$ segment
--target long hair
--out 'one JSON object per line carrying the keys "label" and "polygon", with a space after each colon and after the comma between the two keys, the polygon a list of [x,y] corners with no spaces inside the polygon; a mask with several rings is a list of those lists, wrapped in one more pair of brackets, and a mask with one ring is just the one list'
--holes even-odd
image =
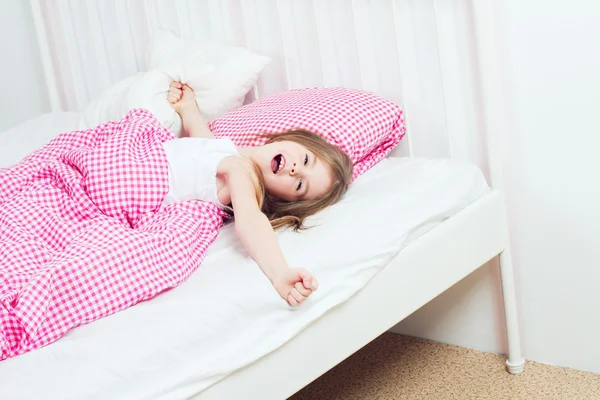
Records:
{"label": "long hair", "polygon": [[254,171],[257,178],[254,182],[256,190],[258,202],[263,213],[268,217],[273,229],[291,227],[295,231],[304,229],[304,219],[338,202],[346,192],[352,177],[352,163],[348,155],[337,147],[331,144],[315,133],[305,130],[293,130],[282,133],[263,135],[268,138],[266,144],[283,141],[290,141],[304,146],[326,165],[329,167],[333,184],[322,198],[309,200],[285,201],[270,195],[265,191],[264,179],[258,167],[254,165]]}

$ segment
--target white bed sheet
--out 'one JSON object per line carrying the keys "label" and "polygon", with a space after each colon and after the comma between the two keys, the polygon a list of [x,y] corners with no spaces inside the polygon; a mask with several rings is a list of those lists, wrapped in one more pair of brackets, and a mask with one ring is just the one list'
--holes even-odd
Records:
{"label": "white bed sheet", "polygon": [[[144,303],[71,331],[60,340],[46,347],[0,363],[0,398],[21,399],[41,398],[48,399],[182,399],[199,392],[237,369],[245,367],[262,356],[276,349],[330,309],[346,300],[363,287],[404,247],[424,233],[487,193],[489,189],[480,171],[470,164],[448,160],[411,159],[386,159],[356,181],[344,200],[312,219],[320,227],[301,233],[283,232],[279,234],[280,244],[291,265],[307,268],[320,279],[321,287],[300,309],[289,308],[278,296],[260,270],[246,254],[231,225],[224,227],[217,240],[209,249],[205,261],[186,283]],[[48,139],[61,130],[56,122],[49,130],[48,120],[40,125],[28,122],[27,129],[45,129]],[[28,132],[14,129],[9,134],[24,137]],[[18,141],[19,152],[31,144]],[[3,153],[13,151],[0,145]],[[0,140],[5,141],[5,134],[0,134]]]}
{"label": "white bed sheet", "polygon": [[27,155],[33,150],[42,146],[59,133],[77,129],[80,114],[75,112],[61,112],[59,113],[48,113],[32,119],[6,131],[0,133],[0,168],[13,164],[20,160]]}

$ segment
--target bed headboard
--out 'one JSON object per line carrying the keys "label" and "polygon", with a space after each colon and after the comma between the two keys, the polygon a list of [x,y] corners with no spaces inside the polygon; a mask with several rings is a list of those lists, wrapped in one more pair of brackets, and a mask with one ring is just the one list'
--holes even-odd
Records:
{"label": "bed headboard", "polygon": [[[79,110],[113,83],[145,69],[145,47],[155,29],[167,28],[186,38],[207,38],[242,46],[272,57],[249,99],[292,88],[312,86],[341,86],[368,90],[401,104],[406,110],[408,134],[394,154],[430,157],[458,157],[479,165],[486,172],[499,173],[499,168],[492,167],[500,135],[489,136],[502,130],[501,84],[497,78],[492,0],[138,0],[31,0],[32,8],[52,110]],[[491,146],[494,154],[485,151],[486,144]]]}

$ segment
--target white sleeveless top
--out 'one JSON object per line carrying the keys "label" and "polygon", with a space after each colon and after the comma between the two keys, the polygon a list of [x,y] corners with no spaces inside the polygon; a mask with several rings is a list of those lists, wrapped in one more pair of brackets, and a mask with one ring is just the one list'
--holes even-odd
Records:
{"label": "white sleeveless top", "polygon": [[229,138],[214,139],[190,137],[166,141],[162,143],[167,157],[169,172],[168,170],[169,190],[163,201],[163,207],[174,202],[193,199],[212,202],[222,209],[232,212],[231,208],[222,204],[219,200],[217,194],[217,181],[216,176],[219,163],[226,157],[239,155],[235,146]]}

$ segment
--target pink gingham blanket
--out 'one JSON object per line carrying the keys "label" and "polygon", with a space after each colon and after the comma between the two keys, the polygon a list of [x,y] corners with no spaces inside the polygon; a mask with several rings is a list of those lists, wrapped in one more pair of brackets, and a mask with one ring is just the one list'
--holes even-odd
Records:
{"label": "pink gingham blanket", "polygon": [[160,207],[168,188],[168,166],[161,143],[175,138],[146,110],[132,110],[121,120],[107,123],[94,129],[64,133],[14,166],[0,171],[0,361],[46,345],[60,338],[70,329],[122,310],[185,281],[203,259],[206,249],[215,239],[225,216],[214,204],[199,202],[183,202]]}

